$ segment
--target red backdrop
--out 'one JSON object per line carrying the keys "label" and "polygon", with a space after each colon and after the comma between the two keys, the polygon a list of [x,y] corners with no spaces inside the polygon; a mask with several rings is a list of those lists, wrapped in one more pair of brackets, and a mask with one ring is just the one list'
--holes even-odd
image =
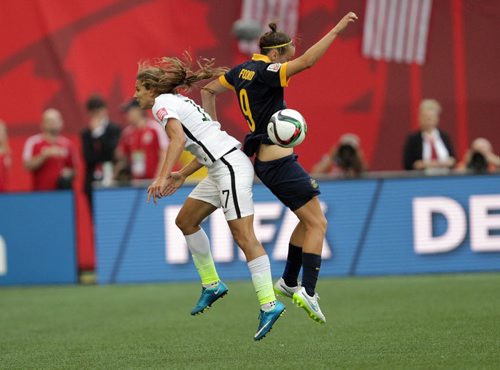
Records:
{"label": "red backdrop", "polygon": [[[500,111],[500,69],[500,3],[494,0],[433,0],[426,62],[423,66],[378,62],[363,58],[360,53],[365,0],[302,0],[298,32],[298,53],[302,52],[325,33],[350,9],[360,15],[360,21],[348,29],[325,56],[313,69],[293,78],[286,92],[287,105],[301,111],[307,119],[309,127],[307,139],[297,150],[305,167],[309,169],[326,152],[342,133],[353,132],[359,135],[371,170],[401,170],[401,151],[405,135],[417,126],[416,111],[421,97],[437,98],[443,105],[441,127],[450,133],[460,159],[472,137],[483,136],[489,138],[496,149],[500,149],[500,137],[495,131]],[[0,80],[2,88],[0,103],[0,118],[6,121],[14,158],[8,189],[15,191],[30,191],[29,174],[22,168],[21,151],[26,137],[38,132],[41,112],[48,107],[60,108],[65,120],[65,134],[79,146],[79,132],[87,124],[83,103],[90,94],[98,92],[108,99],[113,120],[120,122],[119,105],[133,94],[135,72],[138,60],[154,56],[179,55],[186,49],[196,56],[215,57],[218,64],[230,66],[245,60],[230,32],[232,24],[240,15],[241,2],[229,0],[80,0],[34,0],[28,1],[4,0],[0,17],[0,32],[5,35],[0,51]],[[92,238],[88,213],[78,185],[77,199],[79,227],[78,237],[80,266],[87,269],[93,266]],[[219,119],[229,132],[242,140],[247,124],[242,120],[234,97],[228,94],[219,98]],[[193,98],[199,99],[199,92],[192,91]]]}

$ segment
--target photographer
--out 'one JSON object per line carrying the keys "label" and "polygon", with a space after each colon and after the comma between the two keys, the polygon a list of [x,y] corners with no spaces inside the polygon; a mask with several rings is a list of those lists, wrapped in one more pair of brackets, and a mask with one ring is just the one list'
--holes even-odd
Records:
{"label": "photographer", "polygon": [[496,172],[500,167],[500,157],[494,153],[491,143],[486,138],[476,138],[472,143],[470,149],[466,153],[460,166],[460,169],[474,174],[480,174]]}
{"label": "photographer", "polygon": [[360,138],[356,135],[351,133],[342,135],[337,144],[331,149],[329,153],[325,154],[322,158],[313,168],[311,172],[313,176],[325,174],[338,175],[346,177],[356,177],[366,170],[366,165],[362,151],[360,147]]}

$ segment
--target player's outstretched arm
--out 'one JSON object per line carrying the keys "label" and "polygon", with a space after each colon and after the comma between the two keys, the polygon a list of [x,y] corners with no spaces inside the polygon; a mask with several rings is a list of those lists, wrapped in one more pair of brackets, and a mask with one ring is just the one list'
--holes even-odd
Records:
{"label": "player's outstretched arm", "polygon": [[336,26],[331,29],[326,35],[311,47],[303,54],[297,58],[289,62],[288,63],[286,73],[288,78],[304,70],[313,66],[325,53],[338,35],[352,22],[356,21],[358,18],[354,12],[349,12],[338,22]]}

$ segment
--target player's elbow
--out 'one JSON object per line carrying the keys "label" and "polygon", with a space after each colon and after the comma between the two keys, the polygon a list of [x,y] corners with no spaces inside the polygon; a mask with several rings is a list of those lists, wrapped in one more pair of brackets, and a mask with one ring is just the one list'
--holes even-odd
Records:
{"label": "player's elbow", "polygon": [[298,60],[299,64],[299,68],[301,71],[304,70],[308,69],[314,66],[316,62],[316,60],[312,57],[305,54]]}
{"label": "player's elbow", "polygon": [[304,69],[308,69],[312,67],[316,64],[317,60],[315,58],[309,57],[308,59],[307,57],[304,63]]}
{"label": "player's elbow", "polygon": [[204,99],[215,99],[216,91],[208,87],[204,87],[200,89],[200,94],[203,100]]}
{"label": "player's elbow", "polygon": [[184,147],[186,143],[186,139],[184,135],[179,135],[174,138],[171,139],[171,144],[174,143],[175,143],[179,146]]}

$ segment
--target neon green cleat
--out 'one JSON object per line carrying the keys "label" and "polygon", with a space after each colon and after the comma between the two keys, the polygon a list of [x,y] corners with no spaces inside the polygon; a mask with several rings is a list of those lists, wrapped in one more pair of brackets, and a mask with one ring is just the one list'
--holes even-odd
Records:
{"label": "neon green cleat", "polygon": [[298,292],[294,293],[292,298],[294,303],[299,307],[303,308],[308,314],[310,318],[319,323],[326,323],[326,319],[321,310],[318,303],[319,297],[317,293],[311,298],[307,293],[304,287],[301,287]]}
{"label": "neon green cleat", "polygon": [[275,283],[274,287],[274,291],[276,295],[279,295],[285,297],[292,298],[294,293],[299,291],[300,289],[300,285],[298,285],[294,287],[289,287],[285,282],[283,278],[279,278],[279,280]]}

